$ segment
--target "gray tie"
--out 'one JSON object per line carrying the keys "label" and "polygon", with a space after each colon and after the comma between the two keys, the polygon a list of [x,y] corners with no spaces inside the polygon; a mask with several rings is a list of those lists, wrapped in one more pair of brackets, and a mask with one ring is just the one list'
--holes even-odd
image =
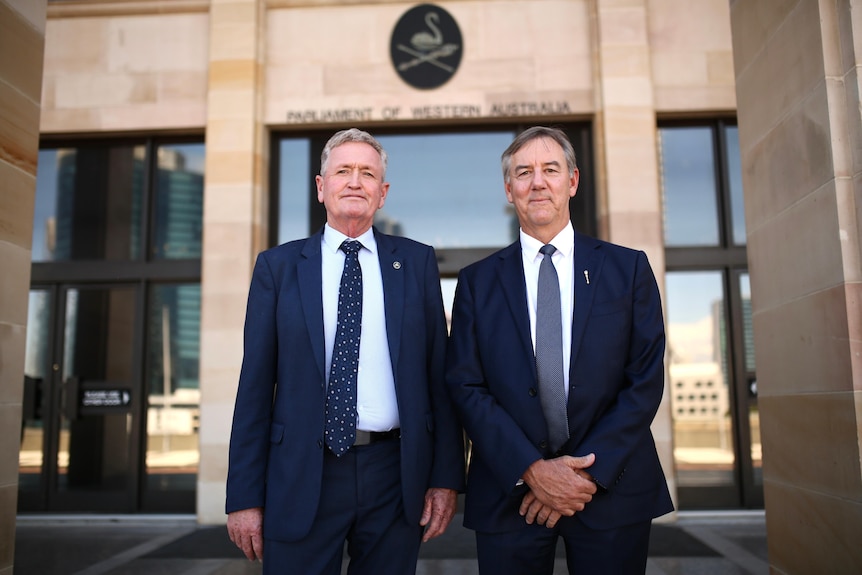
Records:
{"label": "gray tie", "polygon": [[539,250],[544,255],[539,271],[537,294],[536,329],[536,361],[540,400],[548,426],[549,438],[552,451],[557,451],[569,438],[563,372],[563,359],[561,305],[559,281],[551,256],[557,249],[548,243]]}

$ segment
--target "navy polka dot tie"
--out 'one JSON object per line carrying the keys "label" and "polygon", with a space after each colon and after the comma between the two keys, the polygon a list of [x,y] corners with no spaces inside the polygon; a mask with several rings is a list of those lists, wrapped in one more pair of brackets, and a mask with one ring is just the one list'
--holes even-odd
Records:
{"label": "navy polka dot tie", "polygon": [[362,310],[362,273],[357,255],[363,244],[354,240],[345,240],[340,247],[346,254],[339,292],[336,335],[332,354],[326,406],[325,443],[336,456],[342,456],[354,443],[356,427],[356,387],[358,368]]}

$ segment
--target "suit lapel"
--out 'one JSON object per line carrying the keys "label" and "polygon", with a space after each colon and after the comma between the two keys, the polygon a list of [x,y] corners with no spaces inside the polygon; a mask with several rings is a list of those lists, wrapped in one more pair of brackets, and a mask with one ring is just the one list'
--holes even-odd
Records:
{"label": "suit lapel", "polygon": [[326,381],[325,356],[325,340],[323,322],[322,282],[322,269],[321,248],[322,230],[307,239],[301,253],[297,266],[301,304],[306,321],[306,326],[312,345],[315,361],[322,377],[322,381]]}
{"label": "suit lapel", "polygon": [[414,262],[406,262],[391,237],[380,233],[375,228],[374,233],[377,246],[384,293],[384,302],[387,336],[393,373],[397,373],[397,368],[400,349],[403,311],[405,303],[405,275],[404,266],[412,264]]}
{"label": "suit lapel", "polygon": [[600,243],[594,239],[576,232],[575,241],[574,274],[573,278],[574,288],[574,305],[572,327],[572,337],[570,361],[570,379],[572,376],[573,370],[583,338],[585,329],[596,291],[599,287],[600,275],[604,257]]}
{"label": "suit lapel", "polygon": [[[533,357],[533,350],[523,265],[520,242],[517,241],[499,253],[500,260],[497,269],[498,279],[512,314],[518,336],[524,349],[525,357]],[[535,376],[535,368],[531,371]],[[477,302],[480,306],[482,302]]]}

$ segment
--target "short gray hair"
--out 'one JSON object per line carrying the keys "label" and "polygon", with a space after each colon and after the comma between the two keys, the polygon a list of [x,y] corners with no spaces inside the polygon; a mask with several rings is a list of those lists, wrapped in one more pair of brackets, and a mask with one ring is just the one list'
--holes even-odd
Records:
{"label": "short gray hair", "polygon": [[542,138],[547,138],[552,140],[559,144],[565,155],[569,177],[572,177],[577,166],[575,151],[567,135],[561,129],[542,126],[536,126],[527,129],[519,134],[507,148],[503,153],[501,159],[504,182],[508,183],[512,157],[516,153],[524,146],[531,141]]}
{"label": "short gray hair", "polygon": [[380,157],[383,170],[383,177],[385,177],[388,163],[388,155],[380,143],[372,136],[369,133],[356,128],[351,128],[337,132],[331,137],[325,145],[321,154],[321,158],[320,175],[324,177],[331,152],[335,148],[343,144],[352,142],[365,143],[369,145],[376,150]]}

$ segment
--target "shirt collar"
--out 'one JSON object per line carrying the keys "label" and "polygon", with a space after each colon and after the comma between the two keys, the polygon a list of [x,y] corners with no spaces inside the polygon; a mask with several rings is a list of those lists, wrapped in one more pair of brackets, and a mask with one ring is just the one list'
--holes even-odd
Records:
{"label": "shirt collar", "polygon": [[376,242],[374,235],[373,228],[370,228],[365,232],[356,238],[350,238],[341,232],[333,228],[327,223],[324,225],[324,231],[322,240],[322,244],[333,253],[337,253],[340,249],[341,244],[348,239],[354,239],[360,241],[364,249],[369,250],[372,254],[376,253]]}
{"label": "shirt collar", "polygon": [[[570,220],[565,227],[549,242],[556,248],[558,252],[568,258],[572,256],[574,249],[574,229]],[[537,239],[525,233],[521,227],[519,234],[520,241],[522,249],[522,253],[528,257],[530,261],[543,257],[539,250],[544,244]]]}

